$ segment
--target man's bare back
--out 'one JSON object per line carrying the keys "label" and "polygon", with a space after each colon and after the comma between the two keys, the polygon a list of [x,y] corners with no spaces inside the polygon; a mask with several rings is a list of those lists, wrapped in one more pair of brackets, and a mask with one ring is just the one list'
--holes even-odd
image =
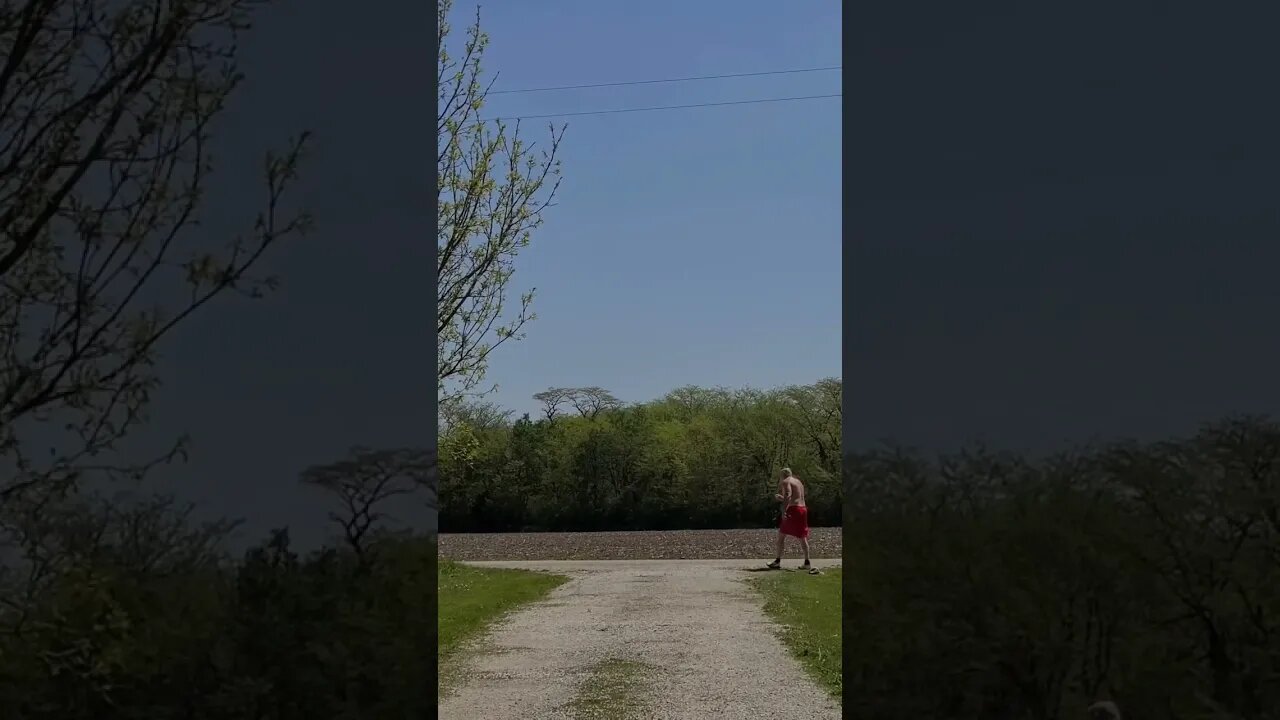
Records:
{"label": "man's bare back", "polygon": [[803,484],[795,475],[790,475],[781,481],[779,493],[785,501],[787,506],[805,506],[805,489]]}

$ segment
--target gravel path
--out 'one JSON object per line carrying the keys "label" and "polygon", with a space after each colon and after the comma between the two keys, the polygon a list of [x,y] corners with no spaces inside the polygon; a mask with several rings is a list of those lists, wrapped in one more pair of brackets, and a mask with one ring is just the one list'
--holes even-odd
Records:
{"label": "gravel path", "polygon": [[[572,533],[501,533],[439,534],[439,556],[457,560],[612,560],[635,559],[750,559],[772,554],[776,537],[775,528],[755,529],[646,531]],[[841,558],[841,528],[811,528],[810,547],[813,558]],[[794,540],[788,540],[787,551],[789,557],[799,557],[800,549]]]}
{"label": "gravel path", "polygon": [[[753,590],[745,585],[746,569],[760,567],[768,560],[503,561],[473,563],[482,566],[543,570],[570,576],[572,580],[556,589],[545,601],[519,611],[501,622],[476,648],[462,673],[466,680],[439,704],[439,717],[446,720],[572,720],[567,707],[592,665],[611,659],[634,660],[651,666],[649,705],[635,716],[655,720],[743,720],[759,718],[804,718],[808,720],[833,720],[840,717],[840,706],[805,674],[783,645]],[[814,562],[819,568],[839,566],[839,560]]]}

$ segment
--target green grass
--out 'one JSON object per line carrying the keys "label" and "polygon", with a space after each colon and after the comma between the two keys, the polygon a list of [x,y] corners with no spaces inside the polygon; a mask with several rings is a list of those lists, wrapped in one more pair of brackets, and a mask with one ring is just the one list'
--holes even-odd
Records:
{"label": "green grass", "polygon": [[441,691],[445,690],[444,677],[445,661],[458,653],[467,641],[479,635],[496,620],[522,605],[542,599],[555,588],[567,581],[566,577],[546,573],[518,570],[472,567],[440,559],[438,574],[438,649],[442,680]]}
{"label": "green grass", "polygon": [[609,659],[596,665],[568,707],[574,720],[624,720],[640,717],[647,685],[644,676],[649,669],[646,664],[620,659]]}
{"label": "green grass", "polygon": [[785,644],[819,683],[838,699],[842,698],[841,621],[841,585],[842,569],[836,568],[815,576],[799,572],[774,572],[756,580],[754,584],[764,597],[766,613],[784,628],[782,634]]}

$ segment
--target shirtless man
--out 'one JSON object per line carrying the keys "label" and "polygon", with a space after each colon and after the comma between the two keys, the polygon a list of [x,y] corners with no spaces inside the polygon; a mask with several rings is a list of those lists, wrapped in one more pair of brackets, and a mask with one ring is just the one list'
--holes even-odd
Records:
{"label": "shirtless man", "polygon": [[785,537],[789,535],[799,539],[804,555],[804,561],[802,568],[816,575],[817,571],[810,565],[809,530],[805,500],[805,489],[803,483],[793,475],[790,468],[783,468],[781,472],[782,476],[775,499],[783,503],[783,514],[777,538],[777,548],[776,559],[766,567],[779,570],[784,549]]}

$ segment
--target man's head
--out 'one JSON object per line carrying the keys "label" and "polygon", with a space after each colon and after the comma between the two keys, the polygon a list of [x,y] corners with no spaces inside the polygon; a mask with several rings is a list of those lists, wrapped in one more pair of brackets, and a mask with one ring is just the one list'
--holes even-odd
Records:
{"label": "man's head", "polygon": [[781,471],[782,480],[788,478],[792,476],[792,470],[788,467],[784,467]]}

